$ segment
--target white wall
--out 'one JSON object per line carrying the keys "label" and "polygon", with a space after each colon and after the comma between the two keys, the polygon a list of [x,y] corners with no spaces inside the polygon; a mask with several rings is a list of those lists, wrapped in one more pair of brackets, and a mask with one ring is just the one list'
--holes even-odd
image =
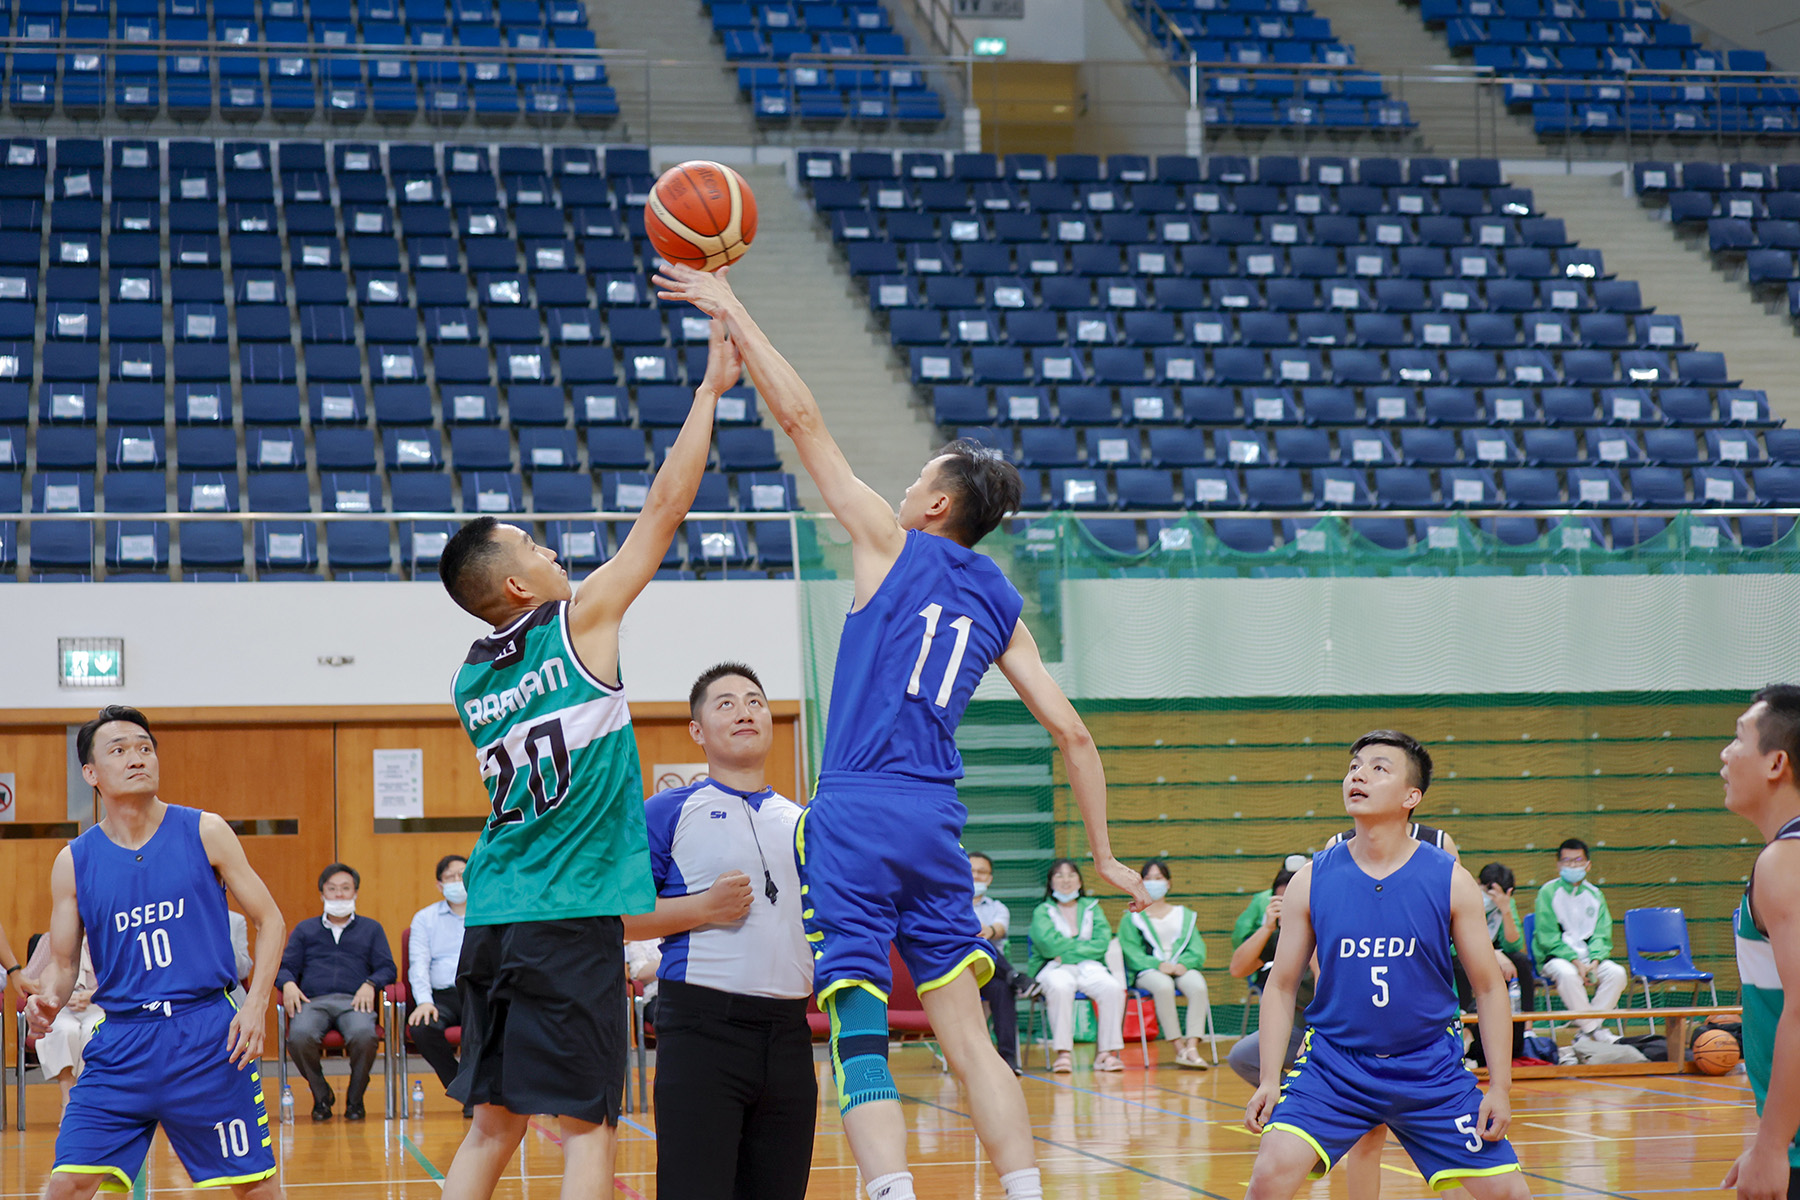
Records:
{"label": "white wall", "polygon": [[[11,631],[5,665],[0,670],[0,708],[59,708],[114,702],[156,707],[444,704],[448,715],[451,676],[484,625],[455,606],[435,583],[58,584],[16,585],[0,588],[0,624]],[[774,699],[800,698],[795,585],[791,581],[652,582],[632,608],[621,631],[621,662],[628,695],[642,701],[685,701],[694,677],[721,658],[741,658],[756,667]],[[58,636],[119,636],[125,639],[125,687],[118,689],[59,689],[56,654]],[[353,657],[351,666],[321,666],[320,656]]]}
{"label": "white wall", "polygon": [[959,18],[955,25],[971,43],[978,37],[1001,37],[1007,39],[1009,59],[1054,62],[1076,62],[1088,57],[1085,22],[1086,0],[1024,0],[1024,17],[1020,19],[985,19]]}

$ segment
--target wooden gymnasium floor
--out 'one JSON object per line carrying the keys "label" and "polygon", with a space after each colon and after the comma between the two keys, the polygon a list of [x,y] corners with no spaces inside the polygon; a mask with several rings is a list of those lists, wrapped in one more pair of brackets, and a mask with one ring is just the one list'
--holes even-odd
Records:
{"label": "wooden gymnasium floor", "polygon": [[[1241,1200],[1257,1142],[1239,1124],[1249,1089],[1223,1066],[1201,1074],[1168,1067],[1097,1076],[1086,1069],[1083,1049],[1074,1076],[1052,1077],[1036,1069],[1024,1080],[1048,1196],[1057,1198],[1184,1197]],[[1755,1122],[1746,1081],[1741,1072],[1723,1077],[1670,1076],[1597,1080],[1536,1080],[1515,1084],[1513,1136],[1536,1196],[1578,1200],[1718,1195],[1716,1188]],[[356,1126],[337,1120],[315,1127],[301,1103],[298,1124],[275,1134],[287,1196],[302,1200],[343,1197],[430,1200],[466,1126],[456,1108],[432,1088],[423,1122],[382,1122],[379,1079],[369,1089],[371,1120]],[[921,1197],[1000,1197],[997,1179],[982,1159],[957,1087],[921,1046],[896,1050],[892,1061],[914,1134],[909,1147]],[[0,1200],[37,1196],[51,1162],[56,1104],[53,1087],[29,1087],[30,1128],[0,1133]],[[863,1195],[829,1092],[829,1068],[825,1066],[810,1198],[857,1200]],[[534,1129],[496,1195],[508,1200],[555,1197],[561,1156],[553,1140]],[[635,1113],[621,1127],[618,1196],[654,1198],[654,1122]],[[218,1191],[195,1192],[159,1134],[139,1194],[218,1196]],[[1384,1160],[1384,1200],[1414,1200],[1432,1194],[1391,1141]],[[1316,1200],[1345,1195],[1342,1177],[1336,1173],[1302,1194]]]}

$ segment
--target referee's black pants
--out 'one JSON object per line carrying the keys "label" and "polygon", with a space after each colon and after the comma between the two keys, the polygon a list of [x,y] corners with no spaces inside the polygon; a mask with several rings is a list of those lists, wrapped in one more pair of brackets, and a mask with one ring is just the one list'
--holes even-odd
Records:
{"label": "referee's black pants", "polygon": [[660,983],[657,1007],[657,1066],[654,1089],[657,1136],[657,1194],[675,1200],[804,1200],[813,1152],[818,1089],[804,999],[789,1000],[740,995],[666,979]]}

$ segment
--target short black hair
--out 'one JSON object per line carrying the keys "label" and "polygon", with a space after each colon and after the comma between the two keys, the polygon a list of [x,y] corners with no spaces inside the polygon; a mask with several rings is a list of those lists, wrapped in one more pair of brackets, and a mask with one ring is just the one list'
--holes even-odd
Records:
{"label": "short black hair", "polygon": [[1766,709],[1757,723],[1759,752],[1766,754],[1779,749],[1788,755],[1790,778],[1800,783],[1800,685],[1772,684],[1758,691],[1752,699],[1752,704],[1763,703]]}
{"label": "short black hair", "polygon": [[1510,868],[1499,862],[1493,862],[1482,867],[1477,880],[1484,887],[1498,885],[1508,891],[1514,890],[1516,883],[1515,874]]}
{"label": "short black hair", "polygon": [[1018,509],[1022,495],[1022,481],[1018,469],[997,450],[969,438],[958,438],[939,449],[933,459],[941,459],[937,483],[953,500],[945,528],[953,540],[966,547],[973,547],[995,528],[1007,514]]}
{"label": "short black hair", "polygon": [[990,870],[992,869],[994,863],[990,855],[980,851],[968,851],[967,856],[972,860],[978,858],[988,863]]}
{"label": "short black hair", "polygon": [[493,570],[503,557],[503,548],[492,536],[500,523],[492,515],[483,515],[465,524],[447,541],[438,563],[440,579],[457,604],[472,615],[485,618],[484,610],[490,604],[494,588],[492,576]]}
{"label": "short black hair", "polygon": [[1289,868],[1284,861],[1274,877],[1270,891],[1284,887],[1294,878],[1297,873]]}
{"label": "short black hair", "polygon": [[1079,891],[1080,896],[1086,896],[1085,879],[1082,875],[1079,864],[1072,859],[1064,857],[1056,859],[1050,864],[1046,874],[1045,899],[1052,899],[1053,887],[1051,881],[1059,869],[1065,865],[1073,869],[1081,880]]}
{"label": "short black hair", "polygon": [[1433,766],[1430,754],[1418,740],[1402,732],[1386,729],[1379,729],[1364,734],[1353,743],[1350,752],[1353,758],[1364,748],[1371,745],[1385,745],[1400,749],[1409,760],[1413,773],[1413,785],[1424,794],[1430,786]]}
{"label": "short black hair", "polygon": [[703,702],[711,685],[719,679],[729,676],[740,676],[747,679],[766,695],[766,691],[754,670],[744,663],[732,661],[717,663],[702,673],[691,687],[689,701],[691,719],[698,721]]}
{"label": "short black hair", "polygon": [[1154,857],[1145,861],[1140,870],[1140,877],[1147,878],[1152,867],[1156,868],[1161,871],[1164,879],[1172,883],[1172,873],[1166,860],[1159,857]]}
{"label": "short black hair", "polygon": [[76,739],[78,761],[83,765],[92,765],[92,748],[99,729],[105,724],[120,721],[134,724],[142,728],[154,747],[157,741],[146,716],[136,708],[124,705],[108,705],[99,710],[96,715],[78,728]]}
{"label": "short black hair", "polygon": [[321,873],[318,880],[318,887],[321,892],[329,879],[340,873],[347,873],[352,877],[354,889],[360,890],[360,874],[357,870],[342,862],[334,862],[326,867]]}
{"label": "short black hair", "polygon": [[1584,841],[1578,838],[1571,837],[1564,840],[1558,848],[1558,854],[1559,860],[1563,853],[1571,850],[1580,852],[1586,858],[1589,854],[1589,847]]}
{"label": "short black hair", "polygon": [[441,882],[445,872],[452,864],[458,862],[467,863],[467,857],[459,854],[444,855],[438,862],[435,871],[435,878]]}

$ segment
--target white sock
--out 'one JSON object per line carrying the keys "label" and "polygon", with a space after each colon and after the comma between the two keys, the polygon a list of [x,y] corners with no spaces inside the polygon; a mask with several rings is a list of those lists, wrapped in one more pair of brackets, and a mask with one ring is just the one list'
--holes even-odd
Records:
{"label": "white sock", "polygon": [[865,1187],[870,1200],[916,1200],[913,1184],[913,1176],[908,1170],[884,1175],[869,1182]]}
{"label": "white sock", "polygon": [[1007,1200],[1043,1200],[1040,1169],[1035,1167],[1018,1170],[1001,1175],[1001,1180]]}

